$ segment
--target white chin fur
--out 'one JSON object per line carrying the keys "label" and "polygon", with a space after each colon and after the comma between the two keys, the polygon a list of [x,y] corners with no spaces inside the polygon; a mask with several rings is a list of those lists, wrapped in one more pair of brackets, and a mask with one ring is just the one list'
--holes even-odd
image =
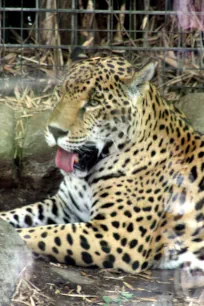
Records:
{"label": "white chin fur", "polygon": [[99,153],[98,154],[100,155],[105,145],[105,142],[100,140],[101,141],[96,140],[98,141],[95,143],[97,150],[98,148]]}
{"label": "white chin fur", "polygon": [[46,131],[45,137],[46,141],[48,145],[48,146],[52,147],[56,145],[56,143],[55,139],[51,133],[47,132]]}
{"label": "white chin fur", "polygon": [[87,176],[88,172],[86,171],[81,171],[77,169],[73,169],[75,170],[72,172],[70,172],[68,173],[63,170],[60,170],[62,174],[62,175],[66,177],[67,176],[71,176],[69,175],[74,176],[79,178],[83,178]]}

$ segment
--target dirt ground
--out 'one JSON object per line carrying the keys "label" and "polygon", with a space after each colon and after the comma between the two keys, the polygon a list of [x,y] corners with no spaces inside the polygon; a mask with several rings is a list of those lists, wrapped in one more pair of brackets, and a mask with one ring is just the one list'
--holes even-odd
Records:
{"label": "dirt ground", "polygon": [[[66,306],[70,305],[75,306],[94,306],[99,305],[106,306],[125,305],[130,306],[134,305],[143,306],[204,306],[204,275],[196,274],[192,275],[188,272],[176,270],[177,271],[150,271],[137,275],[131,275],[111,270],[94,270],[82,268],[58,265],[50,263],[42,259],[34,259],[33,264],[25,268],[20,277],[13,299],[11,306],[20,306],[24,305],[39,306]],[[12,208],[41,200],[46,196],[41,192],[23,188],[10,190],[0,190],[1,194],[0,203],[2,209]]]}
{"label": "dirt ground", "polygon": [[[0,203],[1,211],[6,210],[11,210],[11,209],[34,203],[38,201],[41,201],[45,199],[49,196],[51,196],[57,192],[59,184],[60,184],[59,178],[58,177],[58,181],[54,183],[52,182],[51,181],[50,186],[43,186],[42,189],[33,189],[30,183],[29,185],[27,184],[24,188],[20,183],[18,187],[17,187],[9,189],[7,188],[1,188],[0,186]],[[52,192],[50,191],[48,190],[52,190]]]}
{"label": "dirt ground", "polygon": [[37,260],[31,266],[26,268],[21,278],[14,296],[12,306],[20,306],[26,303],[25,305],[38,305],[49,306],[53,305],[60,306],[66,306],[70,305],[75,306],[92,306],[101,305],[105,306],[124,305],[131,306],[135,305],[142,306],[187,306],[204,305],[204,292],[202,288],[192,289],[189,288],[192,284],[188,278],[188,274],[183,271],[150,271],[136,275],[130,275],[112,270],[94,270],[82,268],[68,267],[46,263],[45,261]]}

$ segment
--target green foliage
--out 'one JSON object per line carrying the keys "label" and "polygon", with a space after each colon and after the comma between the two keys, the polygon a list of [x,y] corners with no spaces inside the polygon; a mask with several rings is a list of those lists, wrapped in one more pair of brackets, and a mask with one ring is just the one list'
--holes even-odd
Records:
{"label": "green foliage", "polygon": [[105,304],[102,305],[104,306],[110,306],[112,304],[116,304],[120,305],[125,302],[126,302],[134,297],[134,294],[129,292],[120,292],[120,295],[118,297],[104,296],[103,297],[103,302],[104,300]]}

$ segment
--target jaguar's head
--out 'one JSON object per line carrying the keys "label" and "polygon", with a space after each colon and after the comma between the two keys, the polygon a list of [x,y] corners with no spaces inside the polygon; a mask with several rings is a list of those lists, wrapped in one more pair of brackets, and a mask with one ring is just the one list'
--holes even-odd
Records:
{"label": "jaguar's head", "polygon": [[121,143],[129,142],[134,138],[135,130],[134,124],[137,111],[137,104],[141,97],[141,87],[147,81],[151,79],[154,73],[154,64],[149,64],[137,73],[135,69],[127,60],[121,57],[98,57],[87,59],[81,49],[77,48],[71,53],[71,62],[67,76],[63,88],[63,93],[61,99],[53,111],[49,121],[46,133],[46,140],[50,146],[57,145],[59,148],[56,158],[56,165],[67,172],[71,172],[78,168],[81,171],[89,170],[98,160],[104,148],[112,143],[117,149]]}

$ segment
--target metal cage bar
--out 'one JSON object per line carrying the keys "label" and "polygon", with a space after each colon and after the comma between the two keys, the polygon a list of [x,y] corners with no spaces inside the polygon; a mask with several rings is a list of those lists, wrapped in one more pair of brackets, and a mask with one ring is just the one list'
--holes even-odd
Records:
{"label": "metal cage bar", "polygon": [[[158,68],[160,75],[158,83],[161,87],[166,84],[172,88],[188,88],[186,81],[190,77],[194,78],[193,88],[204,88],[204,55],[203,51],[204,29],[204,7],[199,10],[195,9],[182,11],[179,7],[179,0],[172,1],[168,0],[163,1],[147,0],[143,2],[118,0],[117,1],[109,0],[98,1],[92,0],[87,1],[77,0],[34,0],[30,1],[18,0],[0,0],[0,19],[1,25],[0,34],[1,66],[4,55],[10,52],[17,52],[17,62],[21,67],[21,75],[25,75],[25,69],[39,69],[44,65],[48,69],[56,70],[56,78],[66,64],[70,48],[76,45],[84,45],[89,53],[114,51],[118,53],[122,52],[132,60],[138,67],[149,60],[159,61]],[[185,23],[190,21],[194,25],[188,27]],[[15,23],[15,14],[20,21]],[[174,78],[179,80],[175,86]],[[31,55],[30,59],[27,54]]]}

